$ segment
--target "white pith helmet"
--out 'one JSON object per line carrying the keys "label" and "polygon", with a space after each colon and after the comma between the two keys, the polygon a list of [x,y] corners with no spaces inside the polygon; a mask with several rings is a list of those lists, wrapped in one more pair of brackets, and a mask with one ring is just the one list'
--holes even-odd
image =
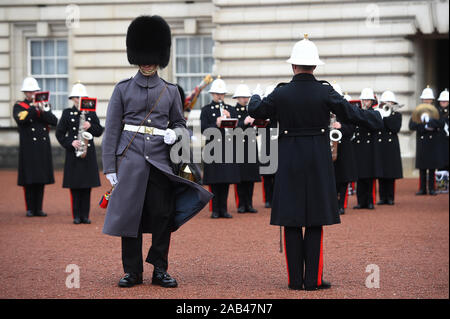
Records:
{"label": "white pith helmet", "polygon": [[88,96],[86,88],[84,85],[78,82],[79,83],[74,84],[72,88],[71,92],[68,98],[77,97],[86,97]]}
{"label": "white pith helmet", "polygon": [[444,101],[448,102],[449,100],[449,92],[446,88],[445,90],[441,92],[439,96],[438,101]]}
{"label": "white pith helmet", "polygon": [[235,92],[232,98],[247,97],[251,97],[252,94],[251,93],[249,87],[245,84],[239,84],[236,88]]}
{"label": "white pith helmet", "polygon": [[306,65],[311,66],[322,65],[325,63],[320,60],[317,47],[313,42],[308,39],[308,35],[306,33],[303,40],[297,42],[294,46],[292,50],[290,58],[285,62],[295,65]]}
{"label": "white pith helmet", "polygon": [[420,97],[420,99],[432,99],[434,100],[435,98],[433,90],[428,86],[422,91],[422,93]]}
{"label": "white pith helmet", "polygon": [[364,88],[361,93],[359,99],[362,100],[376,100],[374,94],[373,89],[369,88]]}
{"label": "white pith helmet", "polygon": [[224,94],[228,93],[227,92],[227,90],[225,82],[219,76],[217,79],[212,82],[211,87],[209,91],[209,93]]}
{"label": "white pith helmet", "polygon": [[398,104],[398,100],[397,102],[395,95],[392,91],[386,90],[388,91],[383,92],[380,98],[380,102],[392,102]]}
{"label": "white pith helmet", "polygon": [[21,90],[23,92],[39,91],[41,90],[36,79],[32,77],[26,77],[23,81],[23,82]]}

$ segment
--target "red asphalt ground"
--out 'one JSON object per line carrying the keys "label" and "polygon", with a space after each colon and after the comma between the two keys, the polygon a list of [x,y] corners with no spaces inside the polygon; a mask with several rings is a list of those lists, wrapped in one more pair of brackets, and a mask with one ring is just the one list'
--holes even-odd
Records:
{"label": "red asphalt ground", "polygon": [[[179,288],[167,289],[151,285],[152,265],[144,264],[144,284],[128,289],[118,288],[117,283],[122,274],[120,238],[105,235],[101,233],[105,211],[97,206],[99,198],[108,188],[108,183],[102,174],[102,187],[94,189],[92,193],[91,225],[74,225],[71,218],[69,190],[62,188],[62,172],[55,172],[56,183],[45,188],[44,208],[49,217],[25,218],[23,189],[16,184],[17,176],[16,171],[0,171],[0,272],[2,276],[0,298],[249,298],[253,299],[316,298],[449,298],[449,196],[443,194],[436,196],[414,196],[417,186],[417,179],[405,179],[397,181],[396,206],[378,206],[372,211],[347,209],[341,224],[324,228],[324,279],[332,283],[332,289],[312,292],[288,290],[285,255],[279,253],[279,227],[269,225],[270,210],[263,208],[261,183],[255,185],[254,203],[259,214],[237,214],[234,202],[234,190],[230,188],[229,209],[234,218],[212,220],[207,207],[172,236],[169,258],[169,273],[178,280]],[[66,269],[68,264],[76,264],[80,270],[80,288],[66,288]],[[380,287],[368,289],[365,284],[367,276],[366,267],[372,263],[379,267]],[[151,242],[151,235],[144,235],[144,259]],[[356,196],[350,196],[349,208],[356,204]]]}

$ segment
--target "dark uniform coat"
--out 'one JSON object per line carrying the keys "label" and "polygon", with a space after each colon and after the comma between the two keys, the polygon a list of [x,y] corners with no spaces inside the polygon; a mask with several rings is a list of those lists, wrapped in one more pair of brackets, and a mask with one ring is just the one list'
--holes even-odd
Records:
{"label": "dark uniform coat", "polygon": [[118,167],[118,162],[135,133],[122,129],[124,124],[140,125],[153,106],[166,85],[168,85],[159,102],[144,125],[164,129],[170,128],[176,131],[186,130],[186,123],[183,116],[180,96],[177,87],[162,80],[157,74],[147,77],[143,75],[138,71],[134,77],[120,82],[116,85],[108,105],[104,136],[102,142],[102,157],[104,174],[117,172],[118,183],[111,194],[102,231],[106,234],[124,237],[137,237],[143,209],[148,181],[151,167],[158,169],[168,177],[173,184],[175,201],[175,210],[172,230],[174,231],[200,211],[211,199],[212,194],[199,185],[174,174],[170,157],[170,145],[165,144],[163,136],[138,133]]}
{"label": "dark uniform coat", "polygon": [[355,125],[342,123],[337,118],[337,120],[341,125],[340,132],[342,133],[342,137],[338,144],[338,153],[336,161],[334,162],[335,174],[336,181],[338,184],[343,183],[355,181],[357,180],[357,166],[352,139],[354,135]]}
{"label": "dark uniform coat", "polygon": [[328,225],[340,223],[340,219],[338,211],[336,186],[332,161],[328,128],[330,120],[330,112],[336,114],[342,121],[357,124],[364,124],[376,130],[381,128],[383,124],[381,117],[378,113],[363,111],[351,105],[329,85],[316,80],[312,74],[299,74],[294,76],[291,82],[274,90],[270,95],[262,100],[256,95],[252,96],[249,105],[249,113],[252,117],[262,119],[275,117],[279,123],[278,168],[275,179],[274,193],[272,205],[271,224],[283,226],[301,227]]}
{"label": "dark uniform coat", "polygon": [[[353,140],[354,149],[357,166],[358,179],[374,178],[375,176],[374,144],[374,137],[378,132],[378,131],[363,125],[356,125],[355,128],[355,137]],[[370,112],[375,112],[372,108],[367,111]]]}
{"label": "dark uniform coat", "polygon": [[[238,125],[244,132],[248,130],[254,130],[251,132],[251,136],[244,134],[244,135],[241,141],[244,143],[244,162],[239,164],[240,172],[240,182],[258,182],[261,180],[260,178],[258,158],[258,151],[256,138],[257,134],[257,127],[252,127],[249,123],[248,125],[244,124],[245,119],[248,115],[248,112],[246,106],[242,106],[238,102],[235,107],[236,112],[238,120]],[[249,158],[249,148],[256,156],[255,162],[250,163]]]}
{"label": "dark uniform coat", "polygon": [[[213,101],[201,108],[200,122],[201,120],[201,130],[202,135],[207,128],[214,128],[220,131],[220,141],[218,140],[222,145],[222,163],[203,163],[203,168],[204,172],[203,179],[203,184],[208,185],[220,183],[233,184],[240,182],[240,171],[239,167],[235,162],[235,155],[233,158],[231,163],[226,163],[225,152],[226,147],[225,138],[234,138],[233,145],[235,145],[236,139],[234,135],[226,136],[226,132],[224,128],[218,128],[216,124],[217,117],[220,117],[220,111],[219,104]],[[224,104],[224,109],[229,111],[231,118],[237,118],[236,109],[230,105]],[[214,138],[213,136],[206,136],[206,145],[212,142]],[[228,129],[228,131],[231,135],[233,129]],[[215,154],[212,150],[211,155]]]}
{"label": "dark uniform coat", "polygon": [[424,123],[420,123],[420,124],[413,122],[411,117],[409,124],[409,129],[416,131],[416,158],[415,165],[417,169],[436,169],[445,166],[445,159],[441,150],[441,145],[440,138],[445,124],[443,121],[431,118],[427,126],[433,130],[426,129]]}
{"label": "dark uniform coat", "polygon": [[[18,174],[18,185],[23,186],[31,184],[50,184],[54,183],[54,179],[51,148],[49,134],[50,126],[57,126],[57,119],[51,111],[38,111],[34,106],[30,106],[31,101],[25,100],[22,102],[17,102],[13,108],[13,116],[18,126],[20,138]],[[23,111],[27,111],[28,115],[21,121],[19,115]]]}
{"label": "dark uniform coat", "polygon": [[448,170],[449,162],[449,134],[448,136],[449,128],[449,113],[448,109],[449,107],[444,108],[440,106],[436,106],[440,114],[440,121],[444,124],[444,128],[440,130],[439,131],[439,139],[441,144],[440,149],[442,153],[441,155],[443,159],[444,165],[440,167],[438,167],[438,169],[445,168]]}
{"label": "dark uniform coat", "polygon": [[[79,123],[81,112],[75,106],[64,110],[58,124],[56,131],[56,137],[61,145],[66,149],[63,184],[63,188],[90,188],[100,186],[98,167],[95,147],[93,139],[88,142],[86,158],[76,157],[75,150],[71,143],[78,138]],[[87,131],[95,137],[99,137],[103,133],[103,129],[95,112],[85,112],[85,120],[90,122],[91,126]]]}
{"label": "dark uniform coat", "polygon": [[398,179],[403,178],[403,174],[401,156],[398,134],[401,128],[402,121],[402,117],[401,113],[393,111],[391,115],[388,117],[383,118],[384,124],[384,128],[375,133],[374,138],[374,149],[375,171],[375,178]]}

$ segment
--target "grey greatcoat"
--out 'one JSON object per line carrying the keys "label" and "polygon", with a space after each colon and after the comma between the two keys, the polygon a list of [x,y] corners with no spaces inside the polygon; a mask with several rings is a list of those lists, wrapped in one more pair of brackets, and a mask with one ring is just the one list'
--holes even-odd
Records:
{"label": "grey greatcoat", "polygon": [[119,159],[135,133],[122,129],[124,124],[140,125],[155,103],[167,83],[167,87],[159,102],[144,125],[162,129],[186,130],[186,124],[183,116],[180,96],[177,87],[164,81],[156,74],[147,78],[139,72],[132,78],[121,81],[115,87],[108,106],[102,148],[103,170],[105,174],[117,172],[118,182],[110,198],[104,223],[103,232],[110,235],[126,237],[137,237],[143,208],[150,168],[154,166],[168,176],[173,183],[175,195],[175,210],[172,231],[174,231],[189,219],[199,212],[211,199],[212,195],[199,185],[173,174],[169,152],[171,147],[164,143],[164,136],[138,133],[118,167]]}

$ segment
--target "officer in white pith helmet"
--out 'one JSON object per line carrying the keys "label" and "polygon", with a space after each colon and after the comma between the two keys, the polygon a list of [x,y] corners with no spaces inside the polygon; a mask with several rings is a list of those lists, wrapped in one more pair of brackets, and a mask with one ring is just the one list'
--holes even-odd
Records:
{"label": "officer in white pith helmet", "polygon": [[226,129],[221,127],[222,119],[233,118],[237,118],[237,116],[235,108],[224,103],[225,94],[228,93],[225,81],[219,77],[212,82],[209,92],[212,97],[212,102],[202,107],[200,116],[201,130],[203,134],[206,129],[214,128],[220,131],[220,137],[215,141],[213,136],[206,136],[206,145],[212,142],[220,143],[222,146],[222,157],[219,163],[214,161],[210,163],[204,162],[203,165],[204,170],[203,181],[203,185],[210,185],[210,190],[214,195],[210,207],[212,211],[211,218],[232,218],[232,216],[228,211],[227,204],[229,188],[229,184],[236,184],[240,182],[240,170],[238,165],[234,163],[226,163],[225,156],[226,149],[225,147]]}
{"label": "officer in white pith helmet", "polygon": [[35,102],[35,93],[41,90],[36,79],[32,77],[26,77],[23,81],[21,89],[25,96],[24,101],[17,101],[13,108],[13,116],[17,124],[20,137],[18,175],[18,185],[24,187],[26,210],[26,217],[38,216],[43,217],[47,216],[42,207],[45,184],[54,184],[54,179],[49,132],[49,126],[56,126],[57,120],[47,103],[39,103]]}
{"label": "officer in white pith helmet", "polygon": [[439,138],[441,142],[441,146],[440,149],[443,153],[443,157],[444,165],[441,167],[439,167],[439,170],[449,171],[449,106],[449,93],[448,89],[443,90],[438,97],[438,104],[437,108],[440,114],[440,121],[444,123],[444,126],[442,130],[440,130],[440,134]]}
{"label": "officer in white pith helmet", "polygon": [[435,99],[434,92],[432,88],[431,89],[429,85],[427,85],[427,87],[423,90],[421,95],[420,98],[422,101],[422,103],[429,104],[433,104]]}

